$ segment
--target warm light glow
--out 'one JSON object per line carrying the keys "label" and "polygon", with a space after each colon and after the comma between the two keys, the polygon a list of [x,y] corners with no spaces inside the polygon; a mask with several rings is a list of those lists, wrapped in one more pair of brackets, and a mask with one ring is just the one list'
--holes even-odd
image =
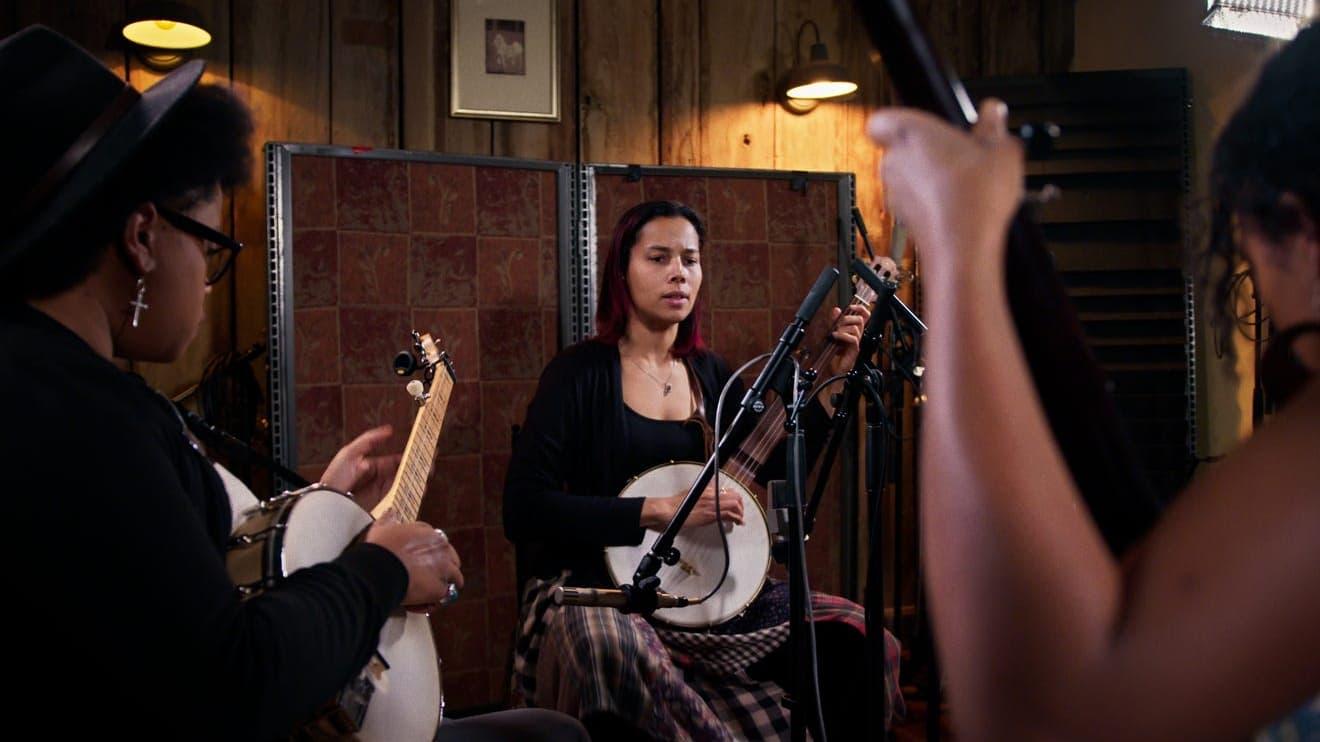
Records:
{"label": "warm light glow", "polygon": [[187,23],[165,20],[143,20],[127,24],[123,30],[123,36],[130,41],[141,46],[160,49],[184,50],[200,48],[210,43],[212,37],[205,29]]}
{"label": "warm light glow", "polygon": [[858,88],[857,83],[846,81],[818,81],[792,87],[785,92],[789,98],[819,100],[845,96],[854,93]]}

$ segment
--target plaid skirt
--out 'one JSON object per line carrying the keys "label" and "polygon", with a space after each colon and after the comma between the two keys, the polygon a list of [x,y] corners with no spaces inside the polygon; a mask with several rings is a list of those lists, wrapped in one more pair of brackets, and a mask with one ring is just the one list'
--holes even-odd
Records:
{"label": "plaid skirt", "polygon": [[[608,608],[555,605],[550,594],[567,579],[567,573],[553,580],[531,580],[526,587],[513,664],[512,690],[515,704],[553,709],[581,718],[600,711],[632,720],[651,738],[665,740],[723,740],[788,738],[789,711],[783,707],[784,689],[774,681],[751,678],[748,668],[784,645],[789,637],[787,584],[772,580],[744,614],[710,631],[684,631]],[[865,634],[862,606],[837,597],[813,592],[811,609],[816,621],[840,621]],[[898,683],[899,643],[886,631],[884,679],[890,713],[884,724],[903,714],[903,702]]]}

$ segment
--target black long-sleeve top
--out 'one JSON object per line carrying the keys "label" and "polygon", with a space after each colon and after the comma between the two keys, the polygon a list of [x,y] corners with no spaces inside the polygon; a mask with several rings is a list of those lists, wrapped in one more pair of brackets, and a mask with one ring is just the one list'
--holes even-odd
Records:
{"label": "black long-sleeve top", "polygon": [[384,548],[365,543],[351,548],[335,561],[297,572],[277,588],[243,602],[227,573],[223,555],[231,520],[228,500],[213,467],[189,443],[167,401],[96,353],[63,325],[29,306],[0,305],[0,461],[9,483],[8,592],[9,708],[64,736],[87,739],[111,729],[133,738],[277,738],[336,694],[370,659],[382,624],[406,593],[407,575],[402,563]]}
{"label": "black long-sleeve top", "polygon": [[[504,519],[506,536],[518,546],[520,565],[527,574],[550,577],[567,568],[574,573],[569,584],[599,586],[610,584],[603,562],[603,546],[640,544],[644,532],[640,525],[642,499],[617,497],[629,480],[642,472],[629,468],[630,432],[622,395],[620,361],[617,346],[589,339],[563,351],[546,367],[514,445],[504,490]],[[732,373],[726,362],[713,352],[699,352],[685,359],[700,387],[706,420],[713,426],[718,395]],[[813,403],[805,410],[803,423],[808,434],[808,454],[813,460],[829,424],[822,406]],[[725,401],[723,426],[731,424],[744,393],[744,385],[736,378]],[[782,445],[758,472],[760,482],[783,475],[784,459]],[[739,424],[738,434],[745,436],[755,423]]]}

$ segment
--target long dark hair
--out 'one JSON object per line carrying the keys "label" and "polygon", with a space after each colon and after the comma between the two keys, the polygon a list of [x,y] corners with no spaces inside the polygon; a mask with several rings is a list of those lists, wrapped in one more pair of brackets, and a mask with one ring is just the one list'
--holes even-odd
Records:
{"label": "long dark hair", "polygon": [[[1200,256],[1198,270],[1201,289],[1209,294],[1212,325],[1222,348],[1233,349],[1229,339],[1235,323],[1235,270],[1242,257],[1233,226],[1235,220],[1259,231],[1272,242],[1281,241],[1301,228],[1303,213],[1320,225],[1320,25],[1307,28],[1268,61],[1245,103],[1232,116],[1215,145],[1210,179],[1211,201],[1210,241]],[[1283,194],[1293,194],[1300,202],[1300,206],[1283,201]]]}
{"label": "long dark hair", "polygon": [[[688,206],[674,201],[650,201],[636,205],[623,214],[615,228],[605,260],[596,315],[597,333],[595,340],[616,345],[626,332],[628,319],[635,309],[625,281],[632,249],[642,228],[653,219],[664,217],[682,217],[692,224],[698,235],[699,247],[704,248],[707,234],[704,223],[698,214]],[[704,292],[698,291],[692,311],[679,325],[677,337],[671,352],[675,357],[685,357],[704,348],[699,319],[704,307]]]}

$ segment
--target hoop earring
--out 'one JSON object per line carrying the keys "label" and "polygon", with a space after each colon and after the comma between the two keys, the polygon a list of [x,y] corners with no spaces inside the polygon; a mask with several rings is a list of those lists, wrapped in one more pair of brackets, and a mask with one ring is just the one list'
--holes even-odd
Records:
{"label": "hoop earring", "polygon": [[145,276],[140,276],[137,280],[136,287],[137,291],[135,297],[129,304],[133,311],[131,321],[131,326],[136,329],[139,325],[141,312],[150,306],[143,301],[145,292]]}

